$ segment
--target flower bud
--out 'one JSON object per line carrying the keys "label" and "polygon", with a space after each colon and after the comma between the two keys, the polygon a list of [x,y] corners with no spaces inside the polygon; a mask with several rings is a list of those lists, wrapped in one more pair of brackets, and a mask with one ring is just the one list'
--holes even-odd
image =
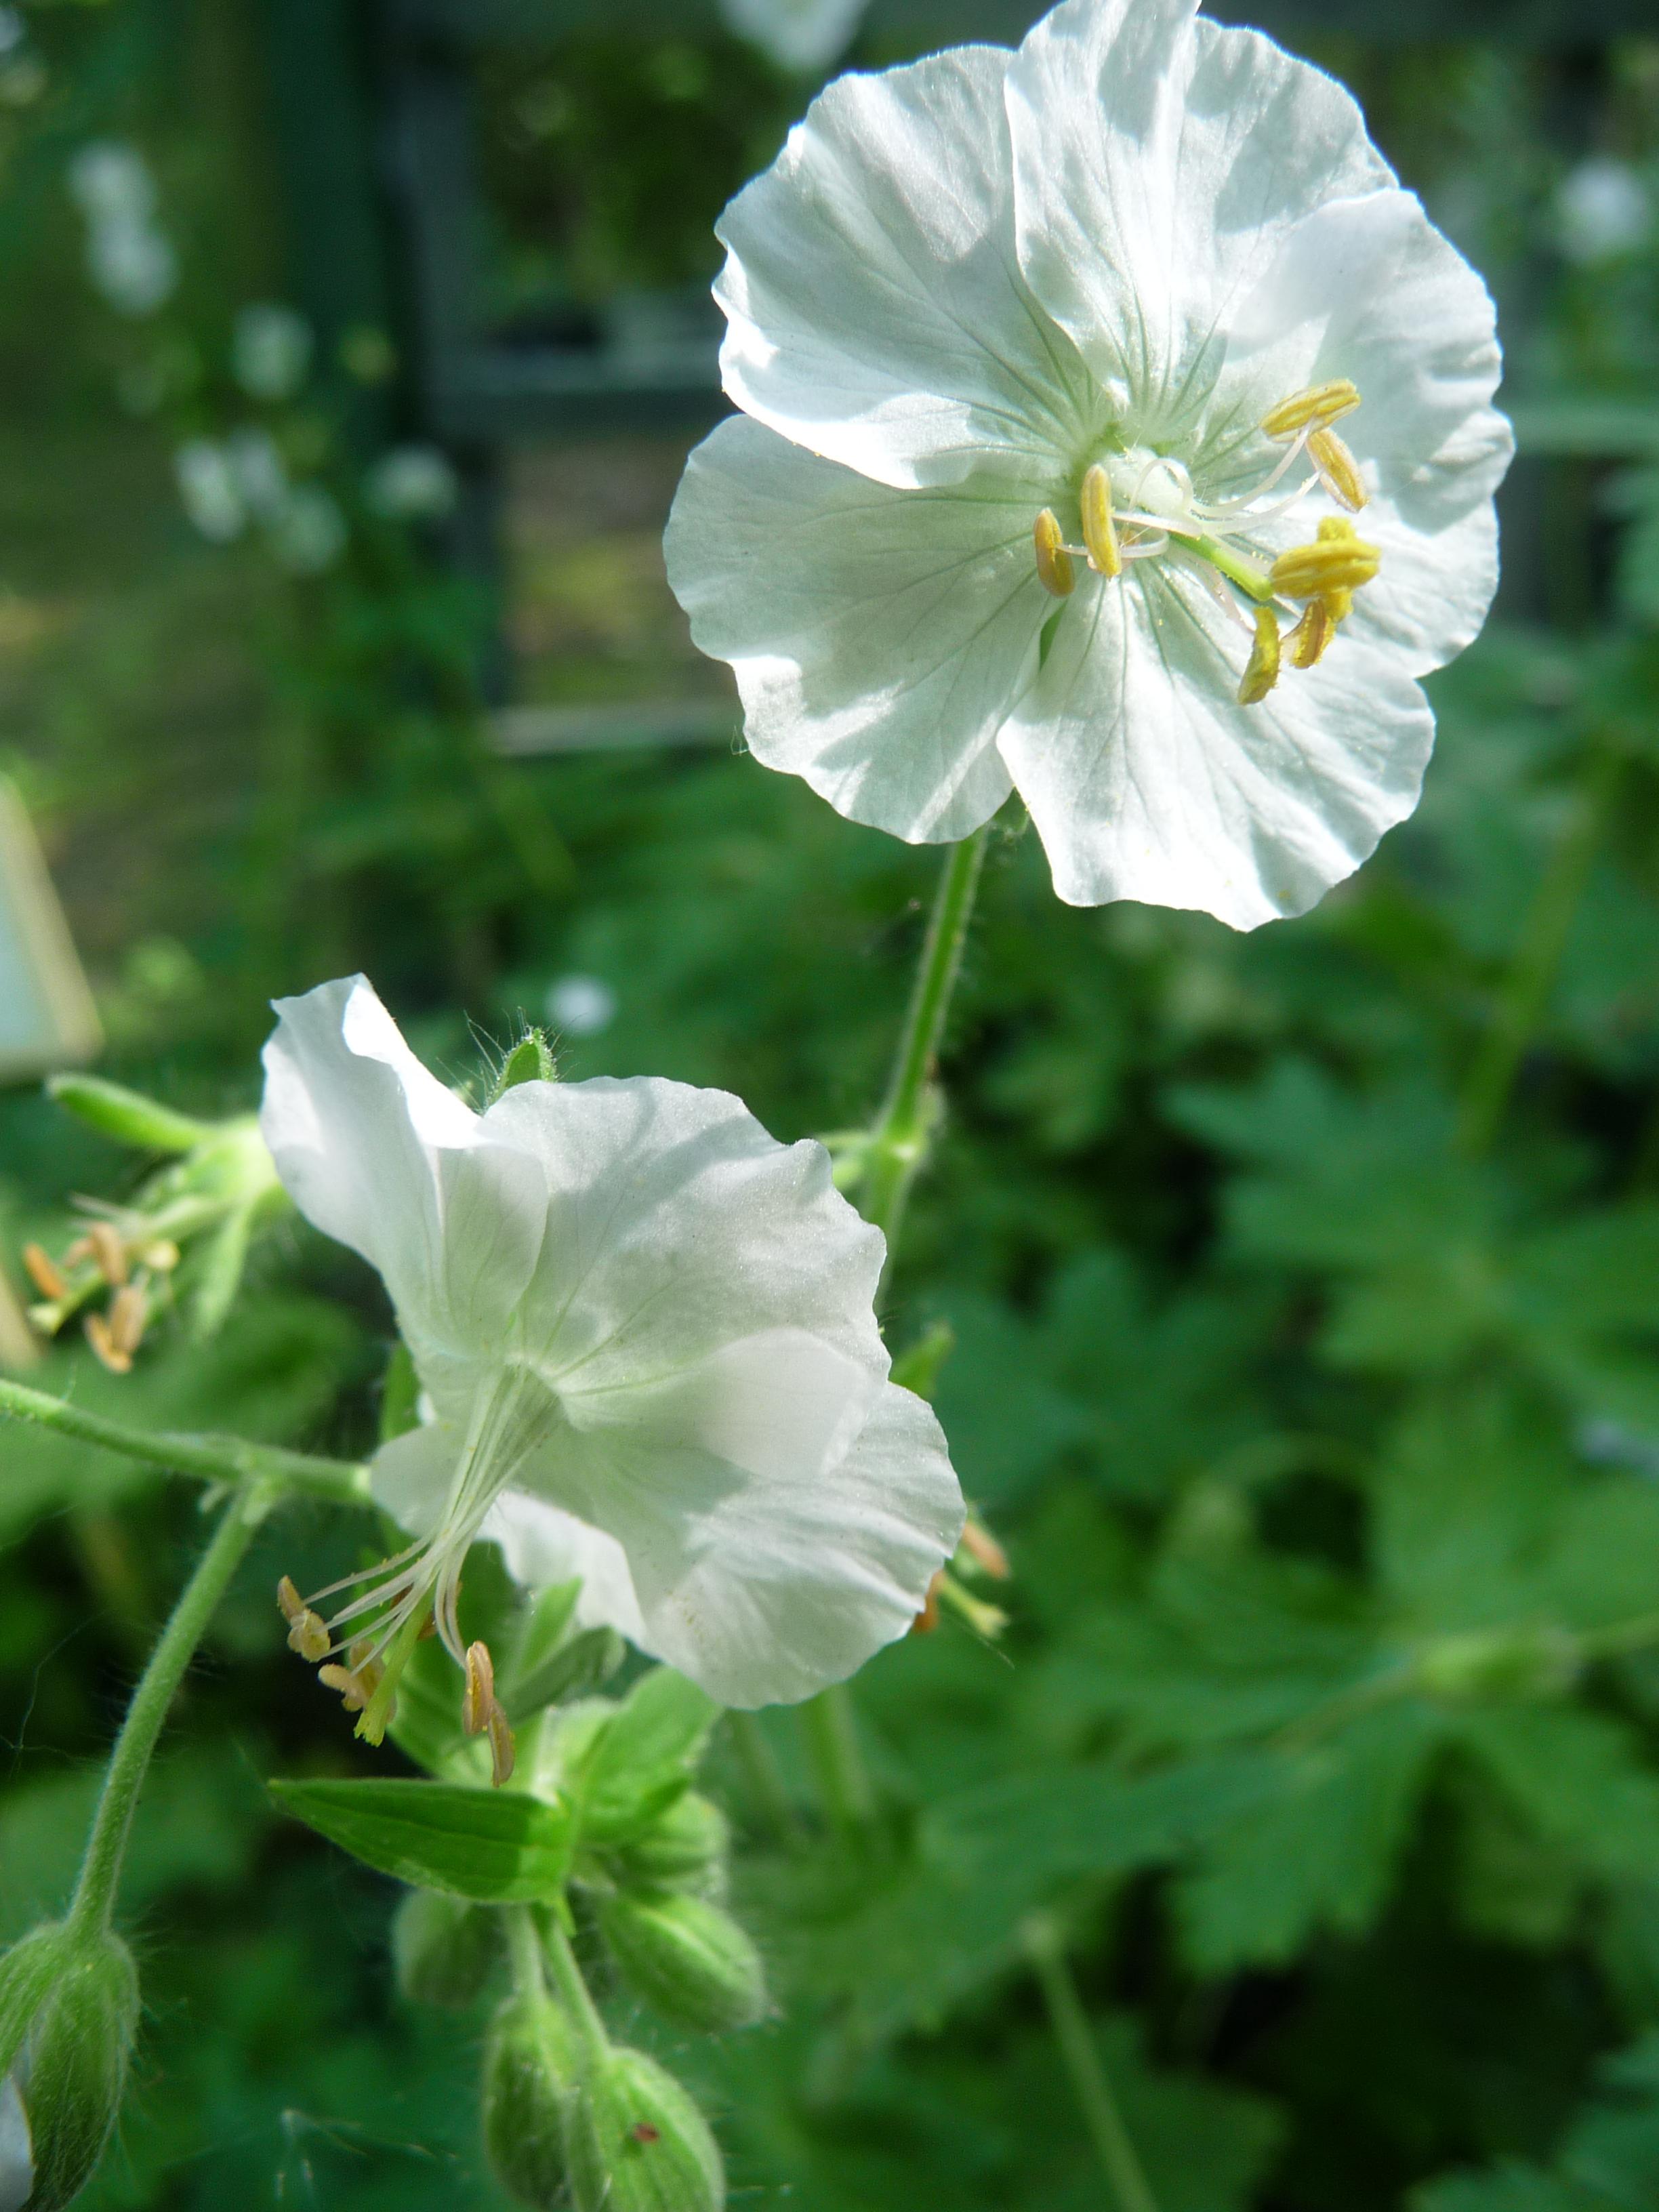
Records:
{"label": "flower bud", "polygon": [[507,2192],[534,2209],[565,2204],[566,2164],[563,2137],[565,2109],[577,2081],[578,2058],[573,2031],[562,2008],[550,1996],[520,1995],[506,1999],[492,2022],[485,2049],[483,2096],[483,2126],[486,2152],[492,2170]]}
{"label": "flower bud", "polygon": [[719,1807],[699,1793],[689,1791],[677,1800],[645,1834],[617,1852],[614,1864],[623,1886],[654,1889],[691,1888],[714,1898],[723,1894],[730,1836],[729,1825]]}
{"label": "flower bud", "polygon": [[119,2109],[139,2006],[137,1974],[127,1947],[107,1930],[86,1934],[65,1923],[37,1929],[0,1960],[0,2069],[9,2072],[21,2100],[30,2141],[33,2179],[27,2212],[57,2212],[77,2195],[97,2165]]}
{"label": "flower bud", "polygon": [[392,1920],[391,1943],[397,1987],[404,1998],[416,2003],[459,2008],[471,2004],[481,1992],[497,1954],[497,1923],[492,1911],[450,1895],[417,1888],[405,1894]]}
{"label": "flower bud", "polygon": [[1440,1638],[1420,1650],[1415,1662],[1415,1686],[1429,1695],[1453,1701],[1559,1697],[1571,1688],[1583,1665],[1583,1654],[1577,1639],[1563,1629],[1543,1625],[1463,1632]]}
{"label": "flower bud", "polygon": [[725,2201],[724,2173],[718,2148],[703,2117],[683,2087],[644,2052],[617,2047],[588,2069],[578,2094],[566,2103],[564,2142],[571,2197],[576,2212],[719,2212]]}
{"label": "flower bud", "polygon": [[698,2032],[714,2033],[752,2024],[765,2009],[766,1992],[761,1959],[745,1933],[729,1916],[703,1899],[680,1890],[622,1893],[605,1900],[599,1912],[602,1931],[617,1965],[634,1990],[665,2020]]}

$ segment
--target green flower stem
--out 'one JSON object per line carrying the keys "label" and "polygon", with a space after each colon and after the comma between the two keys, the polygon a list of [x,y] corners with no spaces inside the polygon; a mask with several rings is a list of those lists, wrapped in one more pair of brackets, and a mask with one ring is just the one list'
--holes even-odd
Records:
{"label": "green flower stem", "polygon": [[776,1757],[755,1713],[734,1710],[728,1714],[728,1725],[733,1749],[742,1769],[750,1797],[778,1840],[792,1844],[799,1842],[801,1826],[787,1792]]}
{"label": "green flower stem", "polygon": [[1490,1024],[1480,1041],[1466,1079],[1458,1124],[1458,1143],[1465,1156],[1479,1159],[1489,1151],[1497,1136],[1522,1060],[1545,1013],[1620,779],[1622,758],[1612,746],[1602,744],[1593,757],[1580,801],[1551,857],[1538,885]]}
{"label": "green flower stem", "polygon": [[1025,1924],[1025,1943],[1048,2011],[1051,2025],[1079,2106],[1119,2212],[1158,2212],[1158,2204],[1104,2069],[1097,2043],[1079,1996],[1056,1927],[1046,1916],[1036,1916]]}
{"label": "green flower stem", "polygon": [[178,1601],[137,1687],[112,1751],[69,1917],[70,1923],[88,1929],[109,1927],[137,1802],[171,1702],[212,1618],[273,1498],[257,1488],[238,1493],[228,1507]]}
{"label": "green flower stem", "polygon": [[1265,573],[1221,542],[1208,537],[1177,538],[1173,542],[1210,563],[1259,605],[1269,604],[1277,597],[1271,580]]}
{"label": "green flower stem", "polygon": [[957,977],[986,848],[989,825],[949,849],[941,876],[886,1099],[868,1138],[861,1211],[886,1236],[890,1271],[899,1241],[909,1187],[927,1156],[933,1118],[928,1088]]}
{"label": "green flower stem", "polygon": [[514,1992],[520,1996],[538,1997],[544,1996],[544,1951],[532,1907],[524,1904],[502,1908],[502,1919]]}
{"label": "green flower stem", "polygon": [[871,1826],[877,1810],[875,1794],[858,1743],[855,1713],[846,1685],[836,1685],[799,1707],[807,1751],[822,1804],[832,1826],[844,1836],[854,1837]]}
{"label": "green flower stem", "polygon": [[334,1503],[365,1506],[372,1504],[367,1467],[258,1444],[232,1437],[148,1432],[112,1420],[12,1380],[0,1377],[0,1415],[21,1419],[165,1469],[218,1484],[240,1485],[252,1482],[324,1498]]}
{"label": "green flower stem", "polygon": [[544,1917],[542,1925],[545,1954],[557,1992],[579,2035],[587,2063],[602,2063],[611,2047],[608,2034],[585,1981],[556,1905]]}

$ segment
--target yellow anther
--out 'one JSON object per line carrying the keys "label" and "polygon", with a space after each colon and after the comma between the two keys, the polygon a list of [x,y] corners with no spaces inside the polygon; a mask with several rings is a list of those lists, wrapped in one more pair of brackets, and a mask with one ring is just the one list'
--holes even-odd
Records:
{"label": "yellow anther", "polygon": [[1281,639],[1277,618],[1271,608],[1264,606],[1255,610],[1255,637],[1238,694],[1239,703],[1246,706],[1261,702],[1274,687],[1279,676]]}
{"label": "yellow anther", "polygon": [[465,1734],[475,1736],[485,1733],[489,1726],[491,1711],[495,1704],[493,1663],[488,1646],[480,1640],[469,1646],[465,1660],[465,1684],[462,1709],[462,1722]]}
{"label": "yellow anther", "polygon": [[160,1239],[145,1245],[137,1255],[142,1264],[157,1273],[168,1273],[179,1264],[181,1255],[179,1245],[170,1239]]}
{"label": "yellow anther", "polygon": [[1011,1570],[1006,1553],[990,1532],[970,1514],[966,1521],[961,1540],[961,1547],[981,1570],[995,1579],[1002,1580],[1009,1578]]}
{"label": "yellow anther", "polygon": [[515,1741],[505,1711],[498,1701],[492,1700],[488,1722],[488,1733],[492,1760],[492,1784],[499,1789],[511,1778],[516,1761]]}
{"label": "yellow anther", "polygon": [[1265,434],[1276,440],[1291,437],[1310,424],[1325,428],[1358,409],[1362,398],[1356,386],[1346,378],[1305,388],[1279,404],[1262,418],[1260,427]]}
{"label": "yellow anther", "polygon": [[98,1220],[88,1224],[85,1237],[100,1271],[110,1286],[118,1288],[127,1282],[129,1272],[128,1258],[125,1244],[113,1227],[107,1222]]}
{"label": "yellow anther", "polygon": [[1096,463],[1086,471],[1080,494],[1082,533],[1091,568],[1109,579],[1120,575],[1122,563],[1115,523],[1110,482],[1104,467]]}
{"label": "yellow anther", "polygon": [[131,1358],[142,1341],[149,1316],[149,1302],[143,1289],[131,1282],[118,1291],[110,1303],[108,1320],[111,1340],[116,1349]]}
{"label": "yellow anther", "polygon": [[1038,576],[1045,590],[1059,599],[1069,596],[1076,586],[1073,562],[1065,546],[1059,520],[1052,510],[1045,508],[1038,514],[1034,527],[1034,544]]}
{"label": "yellow anther", "polygon": [[1304,614],[1286,641],[1292,665],[1299,669],[1311,668],[1322,659],[1335,634],[1336,622],[1328,601],[1317,599],[1309,601]]}
{"label": "yellow anther", "polygon": [[61,1273],[45,1249],[37,1243],[29,1243],[23,1247],[21,1256],[24,1266],[32,1281],[46,1299],[60,1300],[68,1296],[68,1287]]}
{"label": "yellow anther", "polygon": [[933,1633],[939,1626],[939,1594],[945,1578],[944,1569],[936,1571],[929,1584],[921,1610],[913,1619],[908,1633],[914,1635]]}
{"label": "yellow anther", "polygon": [[1379,549],[1359,539],[1346,520],[1328,518],[1320,523],[1316,542],[1291,549],[1276,559],[1269,573],[1273,589],[1288,598],[1306,599],[1352,592],[1371,580],[1377,572],[1381,556]]}
{"label": "yellow anther", "polygon": [[356,1669],[331,1663],[319,1667],[318,1679],[322,1685],[339,1695],[347,1712],[362,1712],[368,1705],[377,1683]]}
{"label": "yellow anther", "polygon": [[109,1323],[100,1313],[88,1314],[83,1323],[85,1335],[91,1348],[102,1364],[112,1373],[124,1375],[130,1372],[133,1364],[131,1352],[116,1345]]}
{"label": "yellow anther", "polygon": [[326,1658],[331,1641],[325,1624],[316,1613],[307,1607],[291,1578],[284,1576],[278,1583],[277,1603],[289,1626],[289,1648],[311,1663]]}
{"label": "yellow anther", "polygon": [[1333,497],[1352,512],[1358,512],[1368,502],[1369,495],[1354,456],[1339,434],[1329,428],[1322,428],[1310,434],[1306,450],[1324,486]]}

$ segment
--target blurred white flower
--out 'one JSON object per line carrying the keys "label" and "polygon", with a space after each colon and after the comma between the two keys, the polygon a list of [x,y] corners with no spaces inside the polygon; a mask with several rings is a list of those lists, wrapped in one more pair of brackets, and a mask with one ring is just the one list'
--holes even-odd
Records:
{"label": "blurred white flower", "polygon": [[0,5],[0,58],[9,55],[27,37],[27,26],[20,11],[14,7]]}
{"label": "blurred white flower", "polygon": [[70,164],[68,174],[71,191],[89,221],[146,222],[154,216],[157,204],[156,188],[144,158],[135,146],[118,141],[93,141],[81,149]]}
{"label": "blurred white flower", "polygon": [[280,402],[294,397],[305,384],[314,344],[311,325],[299,312],[279,303],[256,303],[242,308],[235,318],[232,338],[232,369],[236,381],[249,396],[269,402]]}
{"label": "blurred white flower", "polygon": [[547,1018],[559,1030],[576,1038],[597,1035],[609,1026],[615,1016],[617,1006],[615,994],[603,980],[586,975],[570,975],[556,980],[547,991],[544,1004]]}
{"label": "blurred white flower", "polygon": [[324,573],[337,562],[348,544],[349,526],[337,502],[324,487],[307,483],[293,488],[268,525],[272,549],[280,563],[292,573],[308,576]]}
{"label": "blurred white flower", "polygon": [[365,481],[365,500],[373,511],[391,520],[415,521],[439,519],[453,511],[459,495],[459,482],[453,465],[439,448],[424,445],[410,445],[392,449],[380,457],[369,468]]}
{"label": "blurred white flower", "polygon": [[215,543],[227,543],[237,537],[246,525],[247,516],[233,464],[224,447],[210,439],[198,438],[188,441],[174,453],[173,465],[179,493],[188,520],[202,536]]}
{"label": "blurred white flower", "polygon": [[0,2212],[21,2212],[32,2194],[33,2183],[33,2147],[27,2118],[15,2079],[10,2073],[0,2078]]}
{"label": "blurred white flower", "polygon": [[69,185],[88,221],[87,266],[93,284],[117,311],[137,317],[152,313],[171,295],[178,281],[177,258],[171,242],[155,222],[156,188],[143,155],[134,147],[120,141],[94,142],[81,149],[69,167]]}
{"label": "blurred white flower", "polygon": [[838,58],[850,43],[868,4],[868,0],[720,0],[721,13],[732,30],[759,46],[783,67],[806,74],[822,70]]}
{"label": "blurred white flower", "polygon": [[430,1608],[448,1650],[467,1664],[454,1608],[467,1547],[479,1536],[498,1541],[515,1577],[532,1585],[583,1577],[582,1618],[608,1622],[730,1705],[798,1700],[848,1674],[908,1627],[962,1528],[963,1505],[939,1425],[923,1401],[894,1385],[872,1306],[885,1245],[833,1188],[828,1156],[816,1142],[778,1145],[732,1095],[653,1079],[520,1085],[478,1116],[422,1068],[361,976],[278,1003],[279,1027],[266,1048],[263,1130],[290,1196],[316,1226],[361,1252],[382,1274],[434,1419],[382,1448],[374,1464],[374,1494],[415,1537],[410,1549],[361,1577],[328,1623],[295,1606],[296,1649],[360,1646],[351,1666],[381,1696]]}
{"label": "blurred white flower", "polygon": [[1577,264],[1591,265],[1638,248],[1647,239],[1652,228],[1653,210],[1650,189],[1641,176],[1628,164],[1609,156],[1595,156],[1581,162],[1564,180],[1556,195],[1555,215],[1562,252]]}
{"label": "blurred white flower", "polygon": [[1497,580],[1496,491],[1512,443],[1492,404],[1500,360],[1486,289],[1382,161],[1345,90],[1257,34],[1194,19],[1196,0],[1066,0],[1012,52],[981,45],[833,84],[721,219],[724,386],[741,409],[692,455],[666,533],[670,578],[702,650],[733,665],[756,757],[806,780],[845,815],[916,842],[963,838],[1018,791],[1042,839],[1060,897],[1079,905],[1124,898],[1208,911],[1238,928],[1306,910],[1416,805],[1434,724],[1418,678],[1459,653],[1480,629]]}
{"label": "blurred white flower", "polygon": [[268,524],[281,518],[292,495],[283,458],[272,436],[262,428],[248,427],[234,431],[225,441],[225,453],[241,500],[249,512]]}

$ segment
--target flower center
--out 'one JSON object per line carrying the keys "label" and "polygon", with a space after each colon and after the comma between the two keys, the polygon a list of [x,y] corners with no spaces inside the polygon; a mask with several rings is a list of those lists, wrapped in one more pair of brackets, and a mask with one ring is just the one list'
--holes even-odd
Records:
{"label": "flower center", "polygon": [[[277,1599],[289,1626],[289,1646],[310,1662],[324,1661],[319,1679],[341,1693],[348,1710],[360,1712],[356,1732],[378,1745],[394,1712],[396,1683],[417,1642],[435,1632],[465,1676],[462,1717],[469,1735],[489,1734],[498,1782],[511,1770],[511,1735],[495,1692],[489,1653],[483,1644],[463,1645],[457,1613],[464,1560],[490,1509],[532,1453],[565,1419],[556,1393],[525,1363],[509,1360],[483,1380],[476,1394],[467,1433],[433,1530],[401,1553],[302,1598],[285,1576]],[[344,1592],[351,1595],[327,1617],[318,1608]]]}
{"label": "flower center", "polygon": [[[1033,528],[1038,577],[1050,594],[1064,599],[1076,588],[1078,560],[1109,583],[1137,560],[1170,558],[1200,575],[1251,643],[1238,695],[1241,704],[1258,704],[1277,684],[1284,662],[1305,670],[1322,658],[1352,607],[1353,593],[1375,577],[1381,555],[1358,538],[1346,517],[1368,503],[1361,468],[1334,426],[1361,404],[1358,389],[1345,380],[1297,392],[1269,411],[1259,426],[1263,435],[1285,449],[1251,490],[1211,502],[1199,498],[1183,463],[1144,447],[1132,447],[1089,465],[1079,492],[1081,545],[1068,544],[1054,509],[1042,509]],[[1259,532],[1322,490],[1340,512],[1321,519],[1315,540],[1273,558],[1259,548]],[[1289,613],[1293,627],[1281,633],[1280,615]]]}

